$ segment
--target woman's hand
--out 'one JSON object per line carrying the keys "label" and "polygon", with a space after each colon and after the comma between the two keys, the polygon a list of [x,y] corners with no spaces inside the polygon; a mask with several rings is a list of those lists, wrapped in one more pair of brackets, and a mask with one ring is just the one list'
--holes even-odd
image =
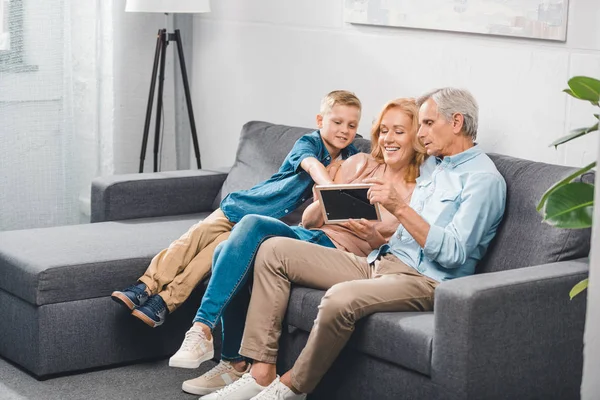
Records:
{"label": "woman's hand", "polygon": [[368,197],[371,204],[379,203],[391,213],[397,216],[397,212],[404,207],[409,206],[402,198],[395,188],[390,182],[386,182],[379,178],[369,178],[363,181],[366,183],[372,183],[373,185],[368,192]]}
{"label": "woman's hand", "polygon": [[376,222],[369,221],[365,219],[355,220],[357,219],[349,219],[349,221],[340,224],[350,230],[359,238],[369,243],[370,247],[374,249],[379,247],[387,241],[382,236],[375,227]]}

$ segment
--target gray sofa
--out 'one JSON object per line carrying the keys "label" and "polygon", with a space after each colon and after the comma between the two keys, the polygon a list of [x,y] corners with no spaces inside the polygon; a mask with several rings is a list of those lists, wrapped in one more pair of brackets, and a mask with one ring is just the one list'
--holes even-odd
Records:
{"label": "gray sofa", "polygon": [[[578,399],[581,378],[585,295],[569,301],[568,290],[587,275],[590,231],[557,230],[541,223],[534,204],[550,184],[571,173],[574,169],[491,154],[509,187],[505,218],[497,236],[474,276],[442,283],[436,291],[434,313],[380,313],[360,321],[350,344],[310,398],[334,399]],[[181,308],[170,316],[164,326],[152,330],[109,300],[110,291],[127,286],[143,273],[151,257],[216,207],[225,193],[249,187],[273,174],[296,139],[311,130],[252,121],[244,126],[234,166],[229,173],[218,171],[183,171],[116,176],[95,179],[92,189],[92,224],[0,233],[0,355],[26,369],[40,379],[58,374],[167,356],[176,351],[201,299],[203,284]],[[289,368],[305,344],[324,292],[296,286],[292,292],[281,348],[280,370]],[[357,145],[366,152],[370,142],[359,138]],[[593,181],[593,173],[584,178]]]}

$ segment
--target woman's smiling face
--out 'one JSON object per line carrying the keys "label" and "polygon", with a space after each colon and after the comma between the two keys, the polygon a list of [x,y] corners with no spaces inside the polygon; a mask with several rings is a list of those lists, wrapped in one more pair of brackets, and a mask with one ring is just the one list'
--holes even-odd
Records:
{"label": "woman's smiling face", "polygon": [[402,110],[398,107],[393,107],[386,111],[381,121],[379,128],[380,132],[379,137],[379,146],[381,147],[385,163],[390,166],[403,167],[409,165],[415,154],[413,143],[414,138],[413,135],[412,119]]}

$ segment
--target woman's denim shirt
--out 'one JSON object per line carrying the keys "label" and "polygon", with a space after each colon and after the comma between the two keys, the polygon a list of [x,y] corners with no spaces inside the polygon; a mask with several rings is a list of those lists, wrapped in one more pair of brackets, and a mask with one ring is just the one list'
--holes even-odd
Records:
{"label": "woman's denim shirt", "polygon": [[[278,172],[267,180],[247,190],[232,192],[222,200],[220,207],[228,219],[232,222],[237,223],[247,214],[257,214],[279,219],[292,212],[312,196],[312,187],[314,183],[310,175],[301,168],[300,164],[306,157],[313,157],[319,160],[325,167],[331,163],[331,157],[323,142],[319,129],[298,139],[290,152],[286,157]],[[342,159],[346,159],[359,151],[351,144],[341,151]]]}
{"label": "woman's denim shirt", "polygon": [[477,145],[459,154],[442,158],[430,157],[422,167],[410,204],[431,226],[423,249],[401,224],[389,243],[369,254],[369,261],[376,259],[380,255],[391,252],[406,264],[414,268],[421,273],[437,281],[442,281],[473,274],[477,262],[482,259],[499,226],[505,209],[506,193],[505,181],[491,160]]}

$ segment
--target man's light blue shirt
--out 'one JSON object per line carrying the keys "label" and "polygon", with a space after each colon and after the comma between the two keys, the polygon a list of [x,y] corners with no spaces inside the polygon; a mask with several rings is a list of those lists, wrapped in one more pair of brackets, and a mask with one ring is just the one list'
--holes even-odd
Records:
{"label": "man's light blue shirt", "polygon": [[505,209],[506,193],[506,183],[492,161],[477,145],[461,153],[443,158],[430,157],[422,167],[410,204],[431,227],[423,249],[401,224],[389,243],[371,253],[368,258],[371,262],[380,255],[391,252],[403,262],[436,281],[443,281],[473,274],[477,263],[484,255],[499,226]]}

